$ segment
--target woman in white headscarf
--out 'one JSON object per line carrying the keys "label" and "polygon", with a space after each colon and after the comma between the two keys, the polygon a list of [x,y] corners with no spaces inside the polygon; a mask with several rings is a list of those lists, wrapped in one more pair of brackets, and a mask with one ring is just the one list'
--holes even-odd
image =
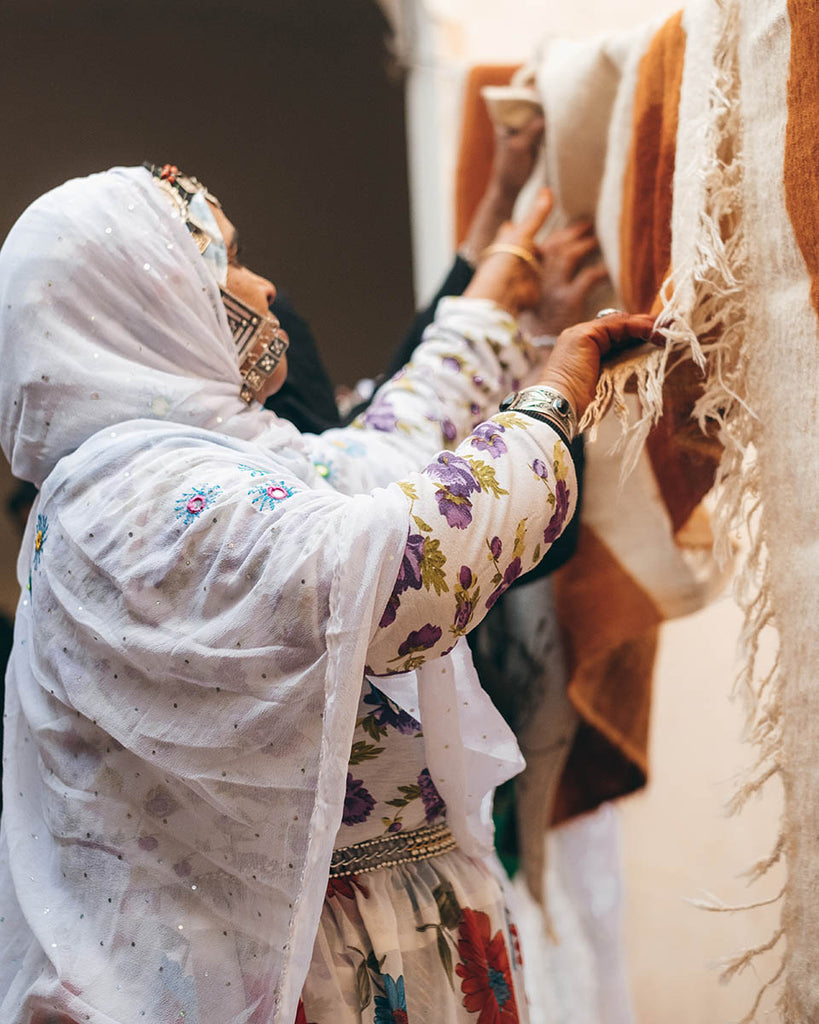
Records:
{"label": "woman in white headscarf", "polygon": [[600,353],[629,336],[648,337],[652,321],[618,314],[563,334],[539,392],[520,392],[517,411],[496,414],[498,399],[528,371],[532,356],[511,315],[537,299],[534,234],[548,210],[544,200],[527,223],[508,227],[463,299],[446,301],[408,369],[384,386],[361,422],[318,438],[300,434],[256,404],[283,378],[285,339],[264,316],[273,286],[238,263],[232,225],[199,183],[166,169],[121,168],[67,183],[30,206],[0,251],[0,441],[16,475],[40,487],[17,564],[22,590],[7,688],[3,818],[0,836],[0,1019],[6,1024],[191,1024],[499,1021],[525,1020],[523,992],[515,989],[516,951],[499,888],[483,860],[491,847],[486,813],[493,786],[521,768],[515,741],[476,683],[463,636],[514,579],[535,564],[572,514],[575,481],[566,439],[596,382]]}

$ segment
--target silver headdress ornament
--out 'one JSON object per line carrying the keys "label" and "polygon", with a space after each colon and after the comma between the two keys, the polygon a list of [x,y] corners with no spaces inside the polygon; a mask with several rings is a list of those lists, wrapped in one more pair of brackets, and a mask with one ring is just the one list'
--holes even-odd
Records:
{"label": "silver headdress ornament", "polygon": [[[240,372],[243,381],[240,396],[247,404],[251,403],[277,368],[289,344],[277,318],[271,314],[260,314],[220,284],[220,291],[230,329],[235,343]],[[191,201],[201,193],[206,200],[221,210],[221,203],[197,178],[182,174],[176,166],[168,164],[160,166],[147,162],[143,165],[150,171],[159,187],[168,195],[187,227],[200,253],[204,255],[213,241],[212,234],[191,211]]]}

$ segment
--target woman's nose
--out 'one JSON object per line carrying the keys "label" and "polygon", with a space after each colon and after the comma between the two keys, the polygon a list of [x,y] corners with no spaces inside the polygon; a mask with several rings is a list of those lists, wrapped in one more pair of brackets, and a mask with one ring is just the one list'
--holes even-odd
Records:
{"label": "woman's nose", "polygon": [[260,281],[263,287],[266,301],[268,307],[274,302],[277,292],[275,285],[270,281],[264,278],[260,278]]}

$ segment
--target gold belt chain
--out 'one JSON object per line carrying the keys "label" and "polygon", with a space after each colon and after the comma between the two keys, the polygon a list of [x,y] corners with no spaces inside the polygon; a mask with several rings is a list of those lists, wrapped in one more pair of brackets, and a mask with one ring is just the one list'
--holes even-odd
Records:
{"label": "gold belt chain", "polygon": [[360,842],[349,846],[335,849],[332,856],[329,879],[368,872],[405,863],[427,860],[453,850],[458,846],[454,837],[446,824],[437,824]]}

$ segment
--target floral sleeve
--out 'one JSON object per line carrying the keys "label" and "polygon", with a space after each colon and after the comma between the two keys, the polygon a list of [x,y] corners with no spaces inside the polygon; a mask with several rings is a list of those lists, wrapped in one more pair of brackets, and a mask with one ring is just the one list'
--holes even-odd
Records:
{"label": "floral sleeve", "polygon": [[548,424],[518,413],[501,413],[478,425],[454,452],[443,451],[424,470],[392,485],[406,496],[410,522],[407,541],[395,585],[368,652],[368,669],[377,676],[413,670],[429,659],[447,653],[459,638],[473,628],[515,579],[536,566],[550,545],[558,538],[573,513],[576,500],[576,479],[569,449]]}
{"label": "floral sleeve", "polygon": [[376,486],[384,486],[400,476],[419,469],[440,450],[452,448],[478,424],[494,413],[505,394],[517,387],[530,368],[533,354],[512,316],[487,300],[453,298],[440,302],[435,321],[428,328],[410,363],[380,388],[368,409],[347,428],[327,431],[320,437],[309,437],[311,456],[318,471],[334,488],[348,494],[365,492]]}

